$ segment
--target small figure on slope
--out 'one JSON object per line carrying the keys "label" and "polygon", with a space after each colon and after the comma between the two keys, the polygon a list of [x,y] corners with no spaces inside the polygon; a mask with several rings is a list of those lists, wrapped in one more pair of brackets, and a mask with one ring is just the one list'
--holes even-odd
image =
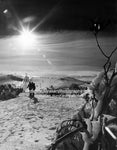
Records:
{"label": "small figure on slope", "polygon": [[33,83],[32,78],[29,82],[28,86],[29,90],[29,96],[31,99],[34,98],[35,92],[36,87],[34,81]]}

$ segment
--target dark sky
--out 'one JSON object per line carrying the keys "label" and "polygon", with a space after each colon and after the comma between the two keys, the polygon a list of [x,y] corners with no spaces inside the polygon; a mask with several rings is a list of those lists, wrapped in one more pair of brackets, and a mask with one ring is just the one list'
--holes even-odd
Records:
{"label": "dark sky", "polygon": [[[103,23],[101,24],[110,23],[108,24],[112,27],[109,28],[108,26],[108,30],[115,27],[115,25],[117,21],[117,4],[116,0],[0,0],[1,2],[1,9],[0,7],[1,12],[0,16],[1,22],[1,30],[7,30],[7,25],[10,22],[17,23],[16,16],[20,18],[21,19],[32,16],[36,18],[33,22],[32,20],[32,25],[34,25],[40,22],[41,22],[40,26],[39,26],[38,30],[89,30],[92,26],[92,21],[97,21]],[[2,14],[3,9],[8,9],[10,13],[10,16]]]}

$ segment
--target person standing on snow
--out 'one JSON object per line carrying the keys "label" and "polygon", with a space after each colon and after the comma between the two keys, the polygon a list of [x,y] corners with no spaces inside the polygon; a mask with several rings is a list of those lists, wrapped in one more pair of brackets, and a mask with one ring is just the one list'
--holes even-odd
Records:
{"label": "person standing on snow", "polygon": [[23,80],[23,91],[25,92],[29,83],[29,78],[26,72],[24,79]]}
{"label": "person standing on snow", "polygon": [[35,83],[31,80],[30,80],[28,85],[29,91],[29,96],[31,99],[34,98],[35,90],[36,88]]}

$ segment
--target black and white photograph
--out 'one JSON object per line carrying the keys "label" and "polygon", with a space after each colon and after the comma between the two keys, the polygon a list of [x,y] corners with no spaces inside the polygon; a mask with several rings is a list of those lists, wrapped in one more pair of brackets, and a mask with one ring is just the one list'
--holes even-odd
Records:
{"label": "black and white photograph", "polygon": [[117,150],[117,0],[0,0],[0,150]]}

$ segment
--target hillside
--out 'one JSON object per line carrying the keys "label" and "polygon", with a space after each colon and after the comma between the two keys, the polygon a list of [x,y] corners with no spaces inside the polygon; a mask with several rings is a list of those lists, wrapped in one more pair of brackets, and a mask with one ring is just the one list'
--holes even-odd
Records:
{"label": "hillside", "polygon": [[0,85],[3,84],[11,83],[12,85],[14,83],[15,84],[19,83],[23,81],[23,77],[15,75],[10,74],[8,75],[0,75]]}
{"label": "hillside", "polygon": [[80,79],[78,79],[79,77],[76,78],[76,75],[75,77],[73,76],[74,77],[70,76],[56,76],[52,75],[54,76],[49,76],[37,77],[33,77],[33,81],[36,82],[37,86],[37,90],[42,89],[50,88],[51,86],[51,85],[56,89],[63,89],[68,88],[73,84],[79,85],[80,87],[80,85],[89,84],[90,82],[89,77],[87,77],[83,78],[83,81],[81,77]]}
{"label": "hillside", "polygon": [[79,85],[77,86],[83,85],[87,83],[88,83],[88,82],[77,79],[76,79],[72,77],[62,77],[64,78],[60,78],[59,81],[62,82],[57,85],[56,83],[55,88],[59,89],[64,88],[62,89],[66,88],[70,88],[73,84]]}
{"label": "hillside", "polygon": [[[52,141],[55,135],[56,128],[59,123],[64,120],[72,117],[76,113],[82,102],[82,99],[78,97],[63,98],[59,97],[54,97],[44,96],[38,95],[38,91],[35,96],[38,101],[38,103],[34,104],[32,100],[29,99],[28,94],[28,89],[26,93],[22,93],[18,96],[15,98],[5,101],[1,101],[0,104],[0,150],[46,150],[48,146]],[[82,81],[80,80],[70,76],[71,77],[65,76],[49,76],[43,77],[45,76],[41,77],[33,77],[33,81],[35,82],[37,87],[36,90],[37,91],[41,88],[46,88],[51,86],[52,85],[58,87],[56,88],[68,87],[72,84],[75,83],[79,85],[81,85],[86,83],[88,82]],[[23,78],[19,76],[9,75],[1,75],[0,78],[0,83],[3,84],[12,84],[21,85],[22,83]]]}

